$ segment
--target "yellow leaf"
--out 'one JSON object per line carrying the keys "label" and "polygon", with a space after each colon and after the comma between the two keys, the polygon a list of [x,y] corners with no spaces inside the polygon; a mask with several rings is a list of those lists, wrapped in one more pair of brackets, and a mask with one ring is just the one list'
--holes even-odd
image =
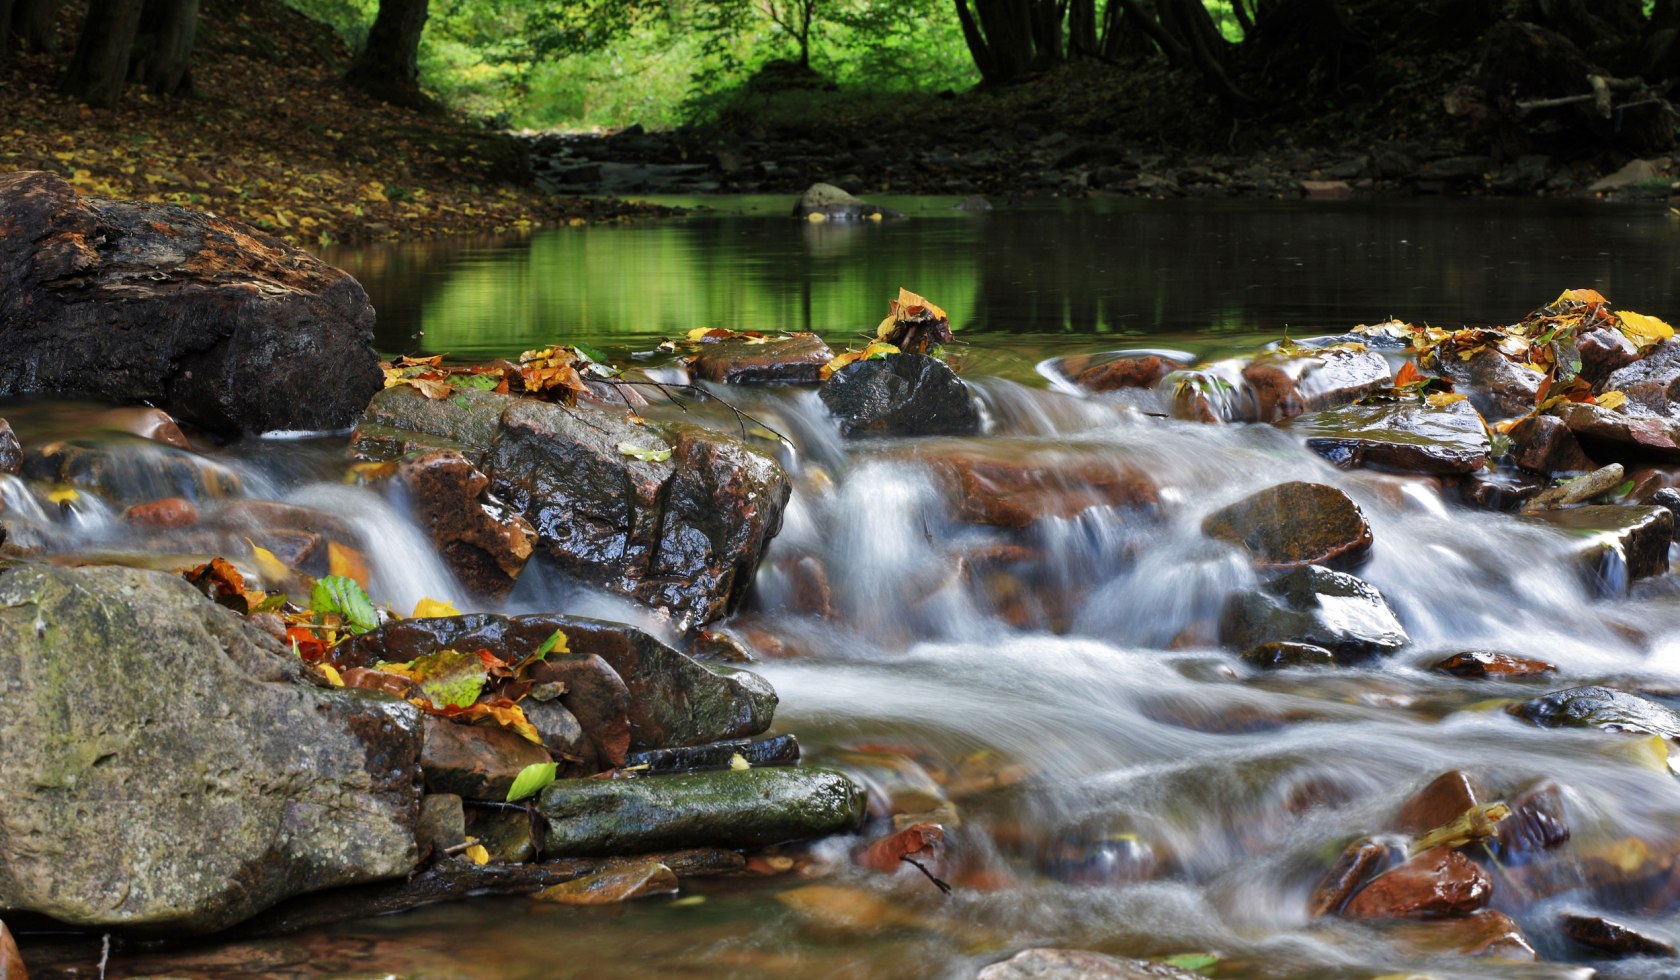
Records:
{"label": "yellow leaf", "polygon": [[47,495],[49,502],[57,504],[65,504],[77,501],[80,495],[73,487],[61,485],[53,488]]}
{"label": "yellow leaf", "polygon": [[743,771],[751,768],[750,764],[741,753],[737,752],[732,755],[729,761],[730,769],[736,771]]}
{"label": "yellow leaf", "polygon": [[335,541],[328,541],[329,575],[346,577],[352,579],[365,590],[368,588],[369,570],[362,555],[354,549],[341,545]]}
{"label": "yellow leaf", "polygon": [[1554,304],[1568,301],[1605,304],[1609,302],[1600,293],[1592,289],[1568,289],[1561,294]]}
{"label": "yellow leaf", "polygon": [[884,341],[891,333],[897,321],[897,317],[896,313],[890,313],[881,322],[878,327],[875,335],[876,339]]}
{"label": "yellow leaf", "polygon": [[1625,336],[1641,348],[1673,337],[1674,329],[1662,319],[1628,311],[1618,311],[1616,315],[1621,322],[1621,329]]}
{"label": "yellow leaf", "polygon": [[251,539],[246,538],[248,544],[251,548],[254,562],[263,581],[271,587],[291,576],[292,571],[270,551],[254,544]]}
{"label": "yellow leaf", "polygon": [[839,370],[856,361],[880,357],[901,352],[896,346],[876,340],[861,351],[849,351],[836,356],[820,369],[820,377],[826,380]]}
{"label": "yellow leaf", "polygon": [[480,844],[475,844],[465,849],[463,854],[476,865],[486,865],[489,861],[489,855],[485,847]]}
{"label": "yellow leaf", "polygon": [[1620,391],[1611,390],[1599,394],[1595,400],[1600,407],[1608,409],[1619,409],[1626,401],[1626,394]]}
{"label": "yellow leaf", "polygon": [[1426,402],[1430,407],[1442,408],[1455,403],[1466,400],[1466,396],[1460,393],[1452,392],[1438,392],[1427,395]]}
{"label": "yellow leaf", "polygon": [[333,687],[345,687],[344,682],[339,672],[332,665],[323,663],[318,666],[322,673]]}
{"label": "yellow leaf", "polygon": [[437,600],[428,597],[424,597],[416,603],[411,618],[437,618],[461,615],[459,611],[450,602]]}

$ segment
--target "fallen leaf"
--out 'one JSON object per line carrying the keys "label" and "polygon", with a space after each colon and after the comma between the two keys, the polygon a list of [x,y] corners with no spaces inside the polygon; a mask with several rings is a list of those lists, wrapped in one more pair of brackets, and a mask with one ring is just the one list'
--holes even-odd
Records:
{"label": "fallen leaf", "polygon": [[1655,317],[1628,311],[1617,311],[1616,317],[1620,320],[1622,333],[1637,346],[1642,348],[1668,339],[1674,336],[1674,330],[1668,323]]}
{"label": "fallen leaf", "polygon": [[671,869],[653,857],[616,861],[605,870],[541,890],[532,897],[539,901],[576,905],[614,904],[639,898],[674,893],[678,890],[678,879]]}
{"label": "fallen leaf", "polygon": [[506,801],[511,803],[533,796],[556,780],[557,763],[553,762],[531,764],[522,769],[515,779],[507,794]]}
{"label": "fallen leaf", "polygon": [[365,590],[368,586],[370,575],[364,556],[357,550],[334,541],[328,541],[329,575],[346,577],[352,579]]}
{"label": "fallen leaf", "polygon": [[626,441],[618,444],[617,449],[623,455],[645,462],[662,462],[670,459],[673,453],[672,448],[652,449],[638,446]]}
{"label": "fallen leaf", "polygon": [[854,862],[860,866],[878,871],[891,873],[905,866],[903,858],[908,857],[924,860],[935,860],[941,856],[945,838],[944,828],[936,824],[919,823],[886,837],[872,842],[856,855]]}
{"label": "fallen leaf", "polygon": [[437,600],[427,597],[423,597],[416,604],[410,618],[418,619],[425,618],[437,618],[459,616],[460,612],[450,602]]}

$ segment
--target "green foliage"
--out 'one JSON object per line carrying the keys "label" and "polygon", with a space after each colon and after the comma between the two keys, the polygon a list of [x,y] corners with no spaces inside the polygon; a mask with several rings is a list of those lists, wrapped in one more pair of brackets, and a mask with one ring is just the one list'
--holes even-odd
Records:
{"label": "green foliage", "polygon": [[556,781],[557,763],[547,762],[528,765],[517,775],[507,795],[507,802],[515,802],[532,796]]}
{"label": "green foliage", "polygon": [[336,613],[342,616],[352,632],[360,633],[369,631],[378,627],[378,615],[368,595],[356,581],[344,576],[327,576],[317,580],[312,591],[310,607],[316,613]]}

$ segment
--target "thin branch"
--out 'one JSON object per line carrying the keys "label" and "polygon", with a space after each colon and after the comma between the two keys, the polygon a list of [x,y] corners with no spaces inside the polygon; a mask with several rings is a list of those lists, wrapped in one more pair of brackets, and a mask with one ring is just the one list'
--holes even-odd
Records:
{"label": "thin branch", "polygon": [[923,873],[944,895],[949,896],[953,891],[953,887],[936,876],[922,863],[912,858],[907,854],[899,856],[900,860],[915,867]]}

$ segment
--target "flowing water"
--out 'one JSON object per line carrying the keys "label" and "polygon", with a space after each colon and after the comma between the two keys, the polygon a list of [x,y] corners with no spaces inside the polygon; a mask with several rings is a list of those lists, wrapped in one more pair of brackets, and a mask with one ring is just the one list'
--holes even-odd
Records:
{"label": "flowing water", "polygon": [[[1082,947],[1136,957],[1213,952],[1215,977],[1570,976],[1563,965],[1465,958],[1428,931],[1309,918],[1307,895],[1350,838],[1387,831],[1398,805],[1439,772],[1464,768],[1501,795],[1546,777],[1562,785],[1570,830],[1564,865],[1680,842],[1680,788],[1660,750],[1629,736],[1530,728],[1498,709],[1507,700],[1590,683],[1680,692],[1680,591],[1661,579],[1605,599],[1571,569],[1571,538],[1509,517],[1463,508],[1437,480],[1332,470],[1286,428],[1163,420],[1136,404],[1061,391],[1038,368],[1051,355],[1148,345],[1225,355],[1281,335],[1333,332],[1391,316],[1442,323],[1513,321],[1567,287],[1596,287],[1621,307],[1672,317],[1680,231],[1658,208],[1452,202],[1317,205],[1115,203],[961,214],[922,199],[908,224],[854,228],[798,225],[779,217],[785,202],[733,202],[730,212],[666,224],[558,231],[511,243],[396,246],[330,255],[364,281],[380,312],[382,349],[502,356],[550,341],[585,340],[621,358],[694,326],[818,330],[839,343],[873,326],[900,284],[946,306],[966,343],[955,352],[986,405],[988,433],[974,439],[842,444],[811,390],[731,391],[732,401],[790,438],[780,455],[797,488],[749,609],[731,625],[782,697],[774,731],[798,733],[809,760],[845,770],[870,787],[878,814],[926,812],[951,827],[948,898],[910,866],[890,876],[852,868],[853,839],[820,843],[790,876],[693,882],[682,895],[606,909],[488,898],[189,955],[130,953],[115,962],[126,972],[520,978],[677,976],[960,977],[1026,946]],[[1216,622],[1226,596],[1257,583],[1249,564],[1199,532],[1205,514],[1258,488],[1297,478],[1343,487],[1371,520],[1377,547],[1360,574],[1388,597],[1413,639],[1404,652],[1361,668],[1258,672],[1216,645]],[[398,607],[455,589],[397,507],[342,481],[341,442],[261,440],[207,452],[253,495],[333,512],[361,532],[379,597]],[[161,546],[93,501],[46,505],[19,482],[3,482],[0,500],[46,551],[210,553],[238,536]],[[1502,882],[1495,895],[1548,961],[1577,958],[1552,923],[1560,909],[1603,909],[1674,939],[1671,908],[1584,887],[1528,896]],[[1015,502],[1037,520],[977,520],[951,485],[949,460],[977,456],[1033,474]],[[1447,653],[1495,649],[1552,661],[1560,674],[1539,682],[1464,681],[1425,669]],[[649,621],[618,603],[534,577],[515,592],[512,606]],[[1092,504],[1082,493],[1142,473],[1159,489],[1150,501]],[[26,443],[76,428],[47,407],[13,419]],[[1628,977],[1660,975],[1649,959],[1621,968]]]}

